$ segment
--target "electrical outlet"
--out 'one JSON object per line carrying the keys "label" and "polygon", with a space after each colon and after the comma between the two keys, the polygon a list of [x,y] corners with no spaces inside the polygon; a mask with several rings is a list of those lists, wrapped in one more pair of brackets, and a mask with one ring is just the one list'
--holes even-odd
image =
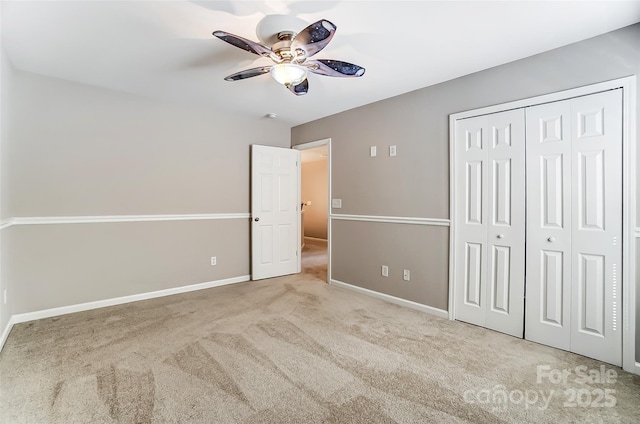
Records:
{"label": "electrical outlet", "polygon": [[381,271],[382,276],[387,277],[388,277],[389,273],[389,269],[388,266],[382,264]]}
{"label": "electrical outlet", "polygon": [[393,145],[389,147],[389,154],[391,157],[395,157],[397,152],[396,145]]}
{"label": "electrical outlet", "polygon": [[332,208],[341,208],[342,206],[342,199],[332,199]]}
{"label": "electrical outlet", "polygon": [[5,306],[7,303],[7,290],[6,287],[3,291],[3,302]]}
{"label": "electrical outlet", "polygon": [[217,259],[214,255],[214,257],[211,257],[211,266],[213,266],[217,265]]}
{"label": "electrical outlet", "polygon": [[410,270],[404,269],[403,274],[403,280],[406,281],[410,281]]}

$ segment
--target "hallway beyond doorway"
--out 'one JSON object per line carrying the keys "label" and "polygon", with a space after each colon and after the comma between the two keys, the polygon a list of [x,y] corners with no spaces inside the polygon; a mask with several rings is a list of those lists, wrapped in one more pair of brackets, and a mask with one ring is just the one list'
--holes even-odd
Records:
{"label": "hallway beyond doorway", "polygon": [[327,282],[327,267],[328,263],[327,242],[326,240],[311,238],[306,237],[304,246],[302,250],[301,267],[303,273],[307,273],[313,275],[322,281]]}

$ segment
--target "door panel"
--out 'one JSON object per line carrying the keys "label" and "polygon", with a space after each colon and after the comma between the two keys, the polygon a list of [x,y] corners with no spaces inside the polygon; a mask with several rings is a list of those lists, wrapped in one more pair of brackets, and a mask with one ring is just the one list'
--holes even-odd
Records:
{"label": "door panel", "polygon": [[299,177],[299,151],[295,150],[266,146],[252,145],[252,193],[251,197],[252,217],[252,280],[260,279],[300,272],[300,258],[298,254],[299,240]]}
{"label": "door panel", "polygon": [[621,300],[617,296],[617,270],[622,260],[621,240],[622,236],[622,90],[613,90],[571,100],[571,125],[575,136],[573,147],[572,204],[576,205],[572,217],[572,262],[573,272],[577,277],[574,281],[572,297],[572,320],[571,351],[616,365],[622,365],[622,333],[615,325]]}
{"label": "door panel", "polygon": [[588,96],[527,108],[527,280],[526,339],[571,351],[616,365],[621,365],[621,335],[616,326],[619,301],[617,294],[617,270],[621,263],[622,207],[622,173],[621,90],[614,90]]}
{"label": "door panel", "polygon": [[461,120],[456,123],[456,155],[459,165],[457,169],[456,190],[459,207],[456,211],[456,220],[459,224],[456,233],[456,284],[461,289],[456,291],[455,308],[456,319],[479,325],[519,337],[523,336],[524,269],[524,110],[515,110]]}
{"label": "door panel", "polygon": [[456,271],[458,290],[454,300],[457,319],[479,325],[485,325],[486,317],[484,299],[486,280],[486,240],[487,225],[486,221],[487,173],[486,165],[488,157],[486,146],[486,117],[480,117],[457,122],[456,152],[460,165],[457,169],[456,184],[457,201],[460,206],[456,211],[456,219],[460,224],[454,255],[458,258]]}
{"label": "door panel", "polygon": [[488,154],[489,163],[488,182],[489,189],[487,202],[489,206],[491,220],[488,224],[487,251],[492,253],[488,263],[489,267],[488,289],[486,295],[487,312],[486,327],[518,337],[523,337],[525,249],[525,120],[524,110],[519,109],[489,115],[487,120],[488,132],[492,137]]}
{"label": "door panel", "polygon": [[541,224],[542,228],[555,228],[560,229],[563,227],[564,215],[564,203],[563,199],[565,175],[564,174],[564,166],[565,156],[562,154],[554,154],[546,155],[542,154],[540,157],[541,162],[542,194],[540,200],[540,204],[542,208],[541,219]]}
{"label": "door panel", "polygon": [[467,265],[466,267],[465,284],[465,292],[464,301],[466,305],[477,307],[481,306],[480,296],[481,294],[482,270],[482,244],[476,243],[467,243],[466,256],[465,261]]}
{"label": "door panel", "polygon": [[467,189],[468,193],[467,198],[467,220],[467,224],[475,224],[482,225],[482,208],[483,204],[482,200],[483,194],[483,161],[471,161],[467,163]]}
{"label": "door panel", "polygon": [[494,195],[493,214],[493,225],[500,225],[509,226],[511,222],[511,174],[511,159],[502,159],[500,160],[495,160],[493,172],[494,178],[494,185],[493,189]]}
{"label": "door panel", "polygon": [[495,312],[509,314],[510,274],[510,247],[506,246],[494,246],[493,257],[493,275],[491,279],[492,284],[491,291],[491,310]]}
{"label": "door panel", "polygon": [[530,340],[566,350],[570,349],[570,309],[567,305],[571,295],[571,266],[570,262],[571,230],[566,224],[570,219],[571,207],[570,196],[571,169],[570,107],[569,102],[558,102],[526,108],[527,138],[526,152],[527,158],[527,249],[525,337]]}
{"label": "door panel", "polygon": [[605,184],[604,175],[604,150],[578,153],[578,186],[576,187],[578,191],[578,201],[576,213],[580,230],[588,229],[604,231],[604,188]]}
{"label": "door panel", "polygon": [[563,307],[564,291],[563,252],[553,251],[541,251],[543,258],[541,264],[542,268],[541,277],[542,293],[541,297],[542,301],[541,306],[542,314],[541,319],[544,323],[561,327],[565,324],[564,321]]}
{"label": "door panel", "polygon": [[590,333],[595,335],[604,336],[604,305],[605,301],[604,266],[604,257],[593,255],[579,255],[579,269],[577,285],[578,285],[578,331]]}

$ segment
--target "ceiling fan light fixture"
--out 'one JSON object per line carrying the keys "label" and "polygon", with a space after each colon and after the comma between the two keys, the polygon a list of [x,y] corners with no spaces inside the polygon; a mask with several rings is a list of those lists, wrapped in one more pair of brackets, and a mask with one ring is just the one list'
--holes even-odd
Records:
{"label": "ceiling fan light fixture", "polygon": [[299,65],[291,63],[281,63],[273,66],[270,71],[272,78],[286,87],[295,86],[299,84],[307,78],[307,69]]}

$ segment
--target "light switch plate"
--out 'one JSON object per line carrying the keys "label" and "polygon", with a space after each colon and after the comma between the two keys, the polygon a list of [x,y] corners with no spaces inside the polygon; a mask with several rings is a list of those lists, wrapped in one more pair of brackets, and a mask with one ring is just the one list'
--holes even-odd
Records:
{"label": "light switch plate", "polygon": [[332,199],[332,208],[341,208],[342,206],[342,200],[340,199]]}
{"label": "light switch plate", "polygon": [[371,157],[375,157],[377,153],[377,150],[376,146],[371,146],[370,149],[370,155]]}

